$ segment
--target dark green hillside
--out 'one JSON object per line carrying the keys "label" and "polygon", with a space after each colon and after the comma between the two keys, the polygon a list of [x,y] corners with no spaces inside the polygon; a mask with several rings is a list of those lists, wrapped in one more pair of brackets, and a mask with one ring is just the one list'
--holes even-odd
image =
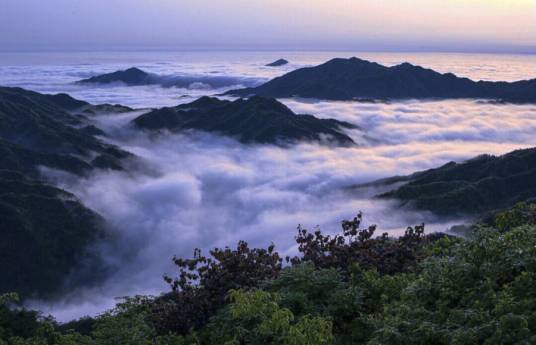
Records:
{"label": "dark green hillside", "polygon": [[21,295],[26,296],[36,293],[44,295],[51,294],[62,285],[65,277],[69,275],[77,262],[96,263],[96,258],[91,256],[85,249],[103,235],[103,222],[99,216],[79,203],[73,195],[37,180],[33,180],[13,171],[0,170],[0,227],[1,231],[0,252],[0,271],[2,275],[0,291],[18,291]]}
{"label": "dark green hillside", "polygon": [[405,182],[402,186],[390,192],[380,195],[385,198],[394,198],[410,204],[416,208],[430,210],[443,215],[466,214],[480,214],[489,211],[511,207],[517,202],[529,200],[536,198],[536,148],[519,150],[500,156],[483,155],[462,163],[456,163],[452,162],[438,168],[416,173],[410,176],[390,179],[390,183]]}
{"label": "dark green hillside", "polygon": [[88,106],[85,102],[75,100],[66,95],[44,95],[17,88],[6,88],[0,87],[0,139],[27,149],[42,153],[47,153],[83,156],[89,157],[94,154],[110,156],[116,159],[126,158],[128,154],[110,145],[104,143],[85,131],[78,130],[75,126],[82,126],[81,120],[69,112],[73,105]]}
{"label": "dark green hillside", "polygon": [[[103,222],[97,214],[83,206],[73,195],[50,185],[42,178],[40,168],[43,167],[66,171],[78,175],[84,175],[96,168],[122,170],[123,160],[131,155],[94,137],[96,128],[84,127],[85,122],[70,112],[94,107],[88,103],[76,100],[67,95],[45,95],[17,88],[0,88],[0,271],[2,275],[0,282],[0,292],[17,291],[24,297],[35,294],[45,296],[57,293],[64,284],[64,279],[82,264],[95,268],[99,261],[89,253],[90,246],[104,235]],[[72,285],[79,280],[93,280],[98,275],[94,272],[71,280]]]}
{"label": "dark green hillside", "polygon": [[180,105],[176,107],[159,109],[140,116],[133,121],[136,126],[148,130],[167,130],[171,131],[198,130],[217,133],[234,137],[245,143],[259,143],[282,144],[301,141],[310,141],[327,142],[339,145],[351,145],[355,142],[343,132],[343,128],[358,128],[352,124],[332,119],[320,119],[310,115],[297,115],[284,105],[276,100],[262,97],[254,97],[247,99],[240,99],[232,102],[208,97],[203,97],[191,103]]}

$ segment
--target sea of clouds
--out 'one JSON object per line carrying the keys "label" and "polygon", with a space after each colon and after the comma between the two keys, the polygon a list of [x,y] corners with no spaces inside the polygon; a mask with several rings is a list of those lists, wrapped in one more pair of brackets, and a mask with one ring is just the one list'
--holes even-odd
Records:
{"label": "sea of clouds", "polygon": [[[318,226],[326,232],[338,232],[341,220],[352,217],[360,210],[364,212],[366,224],[379,224],[378,233],[388,232],[395,236],[401,234],[406,227],[424,222],[428,231],[445,231],[452,225],[471,221],[467,219],[439,219],[427,212],[418,212],[402,208],[394,201],[380,200],[373,198],[379,191],[366,189],[352,190],[347,187],[385,177],[436,167],[453,160],[460,161],[483,153],[502,154],[512,150],[536,145],[536,107],[532,105],[505,105],[466,100],[450,101],[374,103],[308,101],[287,99],[283,101],[296,112],[340,119],[359,125],[363,130],[348,133],[363,144],[355,147],[332,147],[303,143],[286,148],[270,145],[244,145],[233,139],[202,133],[165,134],[155,137],[134,129],[129,122],[143,111],[124,114],[100,115],[94,121],[109,133],[108,140],[135,154],[139,160],[126,172],[100,171],[84,179],[71,179],[48,172],[53,183],[72,192],[87,206],[95,210],[107,220],[116,239],[117,246],[103,250],[103,255],[115,271],[107,281],[96,287],[74,291],[58,303],[36,302],[32,305],[52,313],[61,320],[98,312],[113,305],[114,297],[135,294],[157,294],[167,289],[161,275],[175,273],[171,260],[173,255],[189,257],[197,246],[206,251],[217,246],[233,246],[238,240],[245,240],[255,246],[266,246],[273,242],[284,255],[297,254],[293,239],[298,223],[310,228]],[[374,140],[363,140],[363,133]]]}
{"label": "sea of clouds", "polygon": [[[123,114],[102,114],[94,118],[95,124],[109,133],[106,139],[139,157],[126,172],[99,171],[83,179],[52,171],[44,171],[51,182],[75,194],[83,203],[103,216],[108,223],[114,244],[100,247],[101,254],[114,272],[103,284],[72,291],[59,301],[33,301],[28,305],[53,314],[60,320],[101,312],[114,305],[114,297],[137,294],[157,294],[168,289],[161,276],[175,273],[171,260],[173,255],[190,257],[196,247],[206,250],[219,246],[234,246],[238,240],[245,240],[254,246],[266,246],[272,243],[285,255],[296,254],[294,235],[298,224],[332,233],[339,230],[341,221],[363,210],[367,224],[379,224],[378,234],[386,231],[395,236],[401,234],[406,227],[424,222],[428,231],[445,231],[452,225],[470,221],[470,219],[439,219],[427,212],[418,212],[402,208],[394,201],[374,199],[379,190],[364,189],[354,190],[347,187],[395,175],[402,175],[439,166],[450,161],[462,161],[480,154],[501,154],[520,148],[536,146],[536,106],[503,104],[469,100],[439,101],[411,101],[383,103],[335,102],[297,99],[282,99],[295,112],[352,122],[362,129],[348,132],[361,145],[354,147],[330,147],[307,143],[300,143],[286,148],[270,145],[244,145],[233,139],[202,133],[165,134],[154,138],[133,128],[128,124],[144,110]],[[168,106],[191,101],[205,94],[215,95],[235,86],[226,85],[246,80],[265,80],[295,68],[320,63],[331,57],[357,54],[271,54],[198,55],[114,55],[110,53],[86,57],[57,55],[49,64],[31,60],[31,66],[2,63],[0,54],[0,84],[20,86],[42,92],[67,92],[78,98],[95,103],[118,103],[137,108]],[[411,56],[410,62],[479,79],[493,80],[502,79],[513,80],[526,78],[533,63],[522,57],[481,57],[424,54]],[[78,79],[133,66],[161,75],[216,77],[226,81],[225,86],[208,89],[203,87],[167,88],[156,86],[84,86],[73,84]],[[408,55],[356,55],[391,65],[405,61]],[[292,63],[280,70],[263,66],[279,57],[287,57]]]}

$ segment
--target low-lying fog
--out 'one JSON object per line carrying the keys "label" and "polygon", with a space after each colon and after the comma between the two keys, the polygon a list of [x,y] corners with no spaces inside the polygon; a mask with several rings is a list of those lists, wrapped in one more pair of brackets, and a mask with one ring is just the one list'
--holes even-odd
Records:
{"label": "low-lying fog", "polygon": [[[365,213],[365,222],[379,224],[379,233],[386,231],[398,235],[408,226],[425,222],[427,231],[443,231],[453,224],[466,221],[462,219],[436,219],[432,214],[399,209],[395,203],[371,198],[377,191],[371,190],[347,191],[345,187],[389,176],[435,167],[452,160],[459,161],[483,153],[502,154],[518,148],[534,146],[536,142],[536,106],[500,105],[467,100],[447,101],[380,103],[335,102],[283,100],[293,111],[346,120],[361,126],[366,134],[375,140],[361,147],[337,148],[305,143],[285,148],[267,145],[243,145],[231,139],[201,133],[185,134],[170,134],[154,138],[130,128],[127,123],[141,112],[119,115],[102,115],[96,118],[98,125],[109,132],[115,143],[140,157],[144,163],[142,167],[133,167],[127,172],[99,172],[86,179],[69,179],[52,172],[47,173],[55,183],[77,195],[84,204],[102,214],[119,237],[119,247],[105,250],[106,259],[117,267],[117,272],[100,287],[74,292],[60,303],[48,304],[36,301],[33,305],[52,313],[61,320],[101,311],[112,305],[114,296],[155,293],[168,289],[162,279],[163,273],[174,274],[171,256],[191,256],[194,247],[205,249],[235,244],[241,238],[257,246],[266,246],[273,242],[283,254],[295,254],[293,238],[298,223],[310,228],[318,226],[325,231],[339,231],[339,222],[361,210]],[[358,140],[361,132],[350,133]]]}
{"label": "low-lying fog", "polygon": [[[168,289],[162,278],[163,273],[173,274],[172,255],[191,256],[195,247],[210,248],[235,244],[241,238],[256,246],[266,246],[273,242],[284,255],[296,253],[293,239],[298,223],[310,228],[318,225],[323,231],[338,232],[340,221],[363,210],[366,222],[379,224],[378,234],[385,231],[398,235],[408,226],[425,222],[427,231],[443,231],[453,224],[470,220],[460,219],[436,219],[432,214],[399,209],[396,203],[371,198],[378,192],[373,190],[348,191],[345,187],[386,177],[436,167],[452,160],[459,161],[484,153],[498,154],[536,145],[536,105],[506,105],[466,100],[450,101],[414,101],[382,103],[333,102],[285,99],[284,103],[297,113],[308,113],[319,117],[340,119],[359,125],[363,130],[349,133],[363,146],[348,148],[336,148],[302,143],[288,148],[265,145],[242,145],[234,140],[201,133],[167,135],[152,139],[128,126],[128,122],[141,113],[101,115],[96,118],[97,125],[110,133],[109,140],[137,155],[143,162],[124,173],[100,171],[83,180],[48,170],[44,171],[51,181],[77,195],[84,204],[98,212],[106,219],[117,239],[118,246],[100,248],[107,261],[118,270],[101,286],[73,291],[61,301],[48,302],[34,301],[29,304],[63,320],[100,312],[114,304],[114,297],[135,294],[157,294]],[[12,85],[49,93],[66,92],[92,103],[118,103],[138,108],[174,105],[187,102],[206,94],[218,94],[229,88],[208,89],[198,83],[184,89],[153,86],[83,86],[72,84],[78,79],[133,66],[161,75],[192,76],[235,78],[238,83],[260,82],[302,66],[314,65],[335,57],[357,56],[390,65],[406,61],[476,79],[497,80],[514,80],[534,77],[534,57],[497,55],[434,54],[314,53],[236,53],[88,53],[0,56],[0,85]],[[291,63],[285,67],[273,69],[263,65],[280,57],[287,58]]]}

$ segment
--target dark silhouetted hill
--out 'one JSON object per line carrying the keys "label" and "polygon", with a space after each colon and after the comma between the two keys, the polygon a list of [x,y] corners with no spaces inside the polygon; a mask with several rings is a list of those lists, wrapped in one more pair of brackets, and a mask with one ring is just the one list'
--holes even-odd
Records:
{"label": "dark silhouetted hill", "polygon": [[122,82],[128,85],[143,85],[155,83],[156,82],[152,81],[149,74],[135,67],[133,67],[128,69],[105,74],[96,76],[86,79],[80,80],[79,83],[107,83]]}
{"label": "dark silhouetted hill", "polygon": [[203,97],[191,103],[180,105],[176,107],[159,109],[140,116],[133,121],[136,126],[148,130],[167,130],[172,131],[195,130],[207,131],[238,138],[242,143],[266,143],[275,144],[302,141],[312,141],[327,142],[339,145],[351,145],[355,142],[341,130],[345,128],[358,128],[352,124],[332,119],[320,119],[310,115],[297,115],[284,105],[273,98],[254,97],[247,99],[239,99],[235,101],[220,100],[216,98]]}
{"label": "dark silhouetted hill", "polygon": [[223,75],[206,75],[202,74],[198,75],[160,75],[146,72],[135,67],[127,69],[108,73],[77,81],[76,84],[101,84],[122,83],[129,86],[152,85],[158,85],[164,87],[173,87],[184,88],[203,89],[218,88],[234,86],[257,86],[260,82],[259,78],[245,77],[239,77]]}
{"label": "dark silhouetted hill", "polygon": [[[0,87],[0,270],[2,274],[0,281],[0,292],[17,291],[26,297],[34,294],[44,296],[53,294],[64,285],[65,278],[83,263],[89,265],[97,264],[98,260],[95,255],[90,254],[89,249],[96,240],[104,235],[103,222],[99,215],[84,206],[71,194],[49,184],[40,173],[42,167],[66,171],[73,174],[83,175],[96,168],[113,169],[123,169],[121,161],[131,155],[92,136],[100,133],[97,128],[85,127],[82,118],[71,113],[83,109],[92,109],[92,105],[64,94],[54,95],[45,95],[17,88]],[[96,272],[90,272],[91,277],[97,276]]]}
{"label": "dark silhouetted hill", "polygon": [[[116,168],[121,166],[120,160],[129,156],[129,154],[94,137],[96,127],[91,134],[80,118],[72,114],[70,110],[83,109],[90,109],[94,107],[85,102],[76,100],[65,94],[55,95],[45,95],[17,88],[10,88],[0,87],[0,146],[4,146],[3,150],[25,152],[25,154],[15,155],[12,162],[14,167],[17,163],[26,166],[26,162],[34,162],[40,165],[46,165],[77,173],[81,172],[79,167],[86,166],[91,167],[93,161],[96,157],[107,158]],[[67,166],[62,163],[67,161],[79,163]],[[4,155],[3,159],[7,159],[11,155]],[[10,168],[3,164],[0,168]],[[46,161],[41,157],[47,157]]]}
{"label": "dark silhouetted hill", "polygon": [[268,67],[277,67],[282,66],[288,64],[288,61],[284,59],[279,59],[271,63],[265,65]]}
{"label": "dark silhouetted hill", "polygon": [[536,102],[536,79],[513,82],[503,82],[473,81],[467,78],[460,78],[451,73],[442,74],[432,70],[406,63],[390,67],[352,57],[348,59],[336,58],[318,66],[298,69],[271,80],[257,87],[229,91],[227,94],[242,97],[253,95],[281,98],[292,97],[302,97],[335,100],[374,99],[422,99],[437,98],[441,99],[464,98],[493,99],[511,102]]}
{"label": "dark silhouetted hill", "polygon": [[410,176],[393,178],[379,183],[387,184],[404,183],[403,185],[392,191],[382,194],[381,197],[398,199],[419,209],[429,210],[444,215],[471,214],[481,214],[486,212],[510,207],[519,202],[536,199],[536,148],[519,150],[500,156],[483,155],[461,163],[451,162],[438,168],[416,173]]}
{"label": "dark silhouetted hill", "polygon": [[[90,266],[99,265],[98,257],[88,249],[100,238],[104,236],[103,221],[97,214],[85,207],[71,194],[13,170],[0,170],[0,269],[2,276],[0,283],[0,292],[18,291],[24,297],[35,295],[40,296],[51,296],[64,286],[65,278],[82,264]],[[93,271],[91,280],[100,274]]]}

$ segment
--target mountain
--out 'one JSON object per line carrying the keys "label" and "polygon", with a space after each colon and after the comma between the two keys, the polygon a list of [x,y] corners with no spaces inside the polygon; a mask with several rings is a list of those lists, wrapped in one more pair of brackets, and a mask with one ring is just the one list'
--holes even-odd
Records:
{"label": "mountain", "polygon": [[536,79],[513,82],[503,82],[473,81],[467,78],[461,78],[450,73],[442,74],[432,70],[406,63],[390,67],[352,57],[348,59],[337,58],[315,67],[302,68],[273,79],[257,87],[228,91],[228,95],[243,97],[254,95],[279,98],[294,97],[301,97],[335,100],[370,99],[422,99],[437,98],[441,99],[462,98],[474,98],[493,99],[511,102],[536,102]]}
{"label": "mountain", "polygon": [[0,87],[0,270],[2,274],[0,281],[0,292],[17,291],[25,297],[32,295],[49,296],[64,286],[65,278],[83,265],[96,268],[70,280],[74,284],[79,279],[93,279],[102,268],[96,256],[91,254],[90,247],[105,235],[104,223],[100,216],[80,203],[72,194],[50,185],[41,175],[41,166],[83,176],[95,168],[123,170],[123,160],[133,156],[94,137],[88,124],[77,112],[100,108],[64,95],[45,95],[18,88]]}
{"label": "mountain", "polygon": [[[50,296],[63,287],[65,278],[70,275],[81,265],[101,269],[97,256],[87,249],[105,234],[103,221],[97,214],[83,206],[73,195],[37,179],[33,179],[24,174],[11,170],[0,170],[0,271],[2,275],[0,282],[0,293],[16,291],[25,297],[34,295],[43,296]],[[82,279],[90,279],[98,275],[92,272],[91,277],[76,277]]]}
{"label": "mountain", "polygon": [[[0,149],[19,152],[12,162],[26,166],[28,162],[35,165],[46,165],[81,174],[79,167],[86,166],[87,168],[100,167],[103,161],[108,161],[110,168],[121,169],[121,164],[120,160],[129,157],[128,153],[103,142],[87,132],[87,124],[82,117],[74,115],[79,111],[99,109],[85,102],[76,100],[65,94],[55,95],[45,95],[23,89],[0,87]],[[71,166],[66,166],[63,162],[72,162]],[[0,160],[7,159],[10,155],[4,155]],[[0,168],[8,168],[3,164]]]}
{"label": "mountain", "polygon": [[378,182],[377,185],[394,185],[402,182],[402,186],[381,195],[382,198],[393,198],[420,209],[429,210],[442,215],[478,215],[486,212],[510,207],[519,202],[533,200],[536,196],[536,148],[519,150],[500,156],[483,155],[461,163],[451,162],[438,168],[416,173],[412,175],[403,177],[397,177]]}
{"label": "mountain", "polygon": [[128,85],[143,85],[152,84],[156,82],[152,81],[150,76],[151,75],[135,67],[133,67],[128,69],[105,74],[92,77],[78,81],[78,83],[107,83],[122,82]]}
{"label": "mountain", "polygon": [[271,63],[265,65],[265,66],[270,67],[277,67],[282,66],[288,64],[288,61],[284,59],[279,59]]}
{"label": "mountain", "polygon": [[254,86],[259,84],[259,79],[250,77],[238,77],[222,75],[159,75],[147,72],[135,67],[127,69],[95,76],[77,81],[76,84],[100,84],[123,83],[129,86],[152,85],[158,85],[165,87],[191,88],[195,89],[218,88],[234,86],[240,85],[245,86]]}
{"label": "mountain", "polygon": [[170,108],[163,108],[141,115],[132,122],[139,128],[152,131],[167,130],[171,131],[196,130],[213,132],[238,138],[242,143],[262,143],[281,144],[298,141],[312,141],[327,142],[340,145],[353,145],[354,141],[341,130],[345,128],[352,129],[357,127],[349,123],[330,119],[320,119],[310,115],[298,115],[294,113],[286,106],[272,98],[254,97],[234,101],[220,100],[216,98],[203,97],[193,102]]}

